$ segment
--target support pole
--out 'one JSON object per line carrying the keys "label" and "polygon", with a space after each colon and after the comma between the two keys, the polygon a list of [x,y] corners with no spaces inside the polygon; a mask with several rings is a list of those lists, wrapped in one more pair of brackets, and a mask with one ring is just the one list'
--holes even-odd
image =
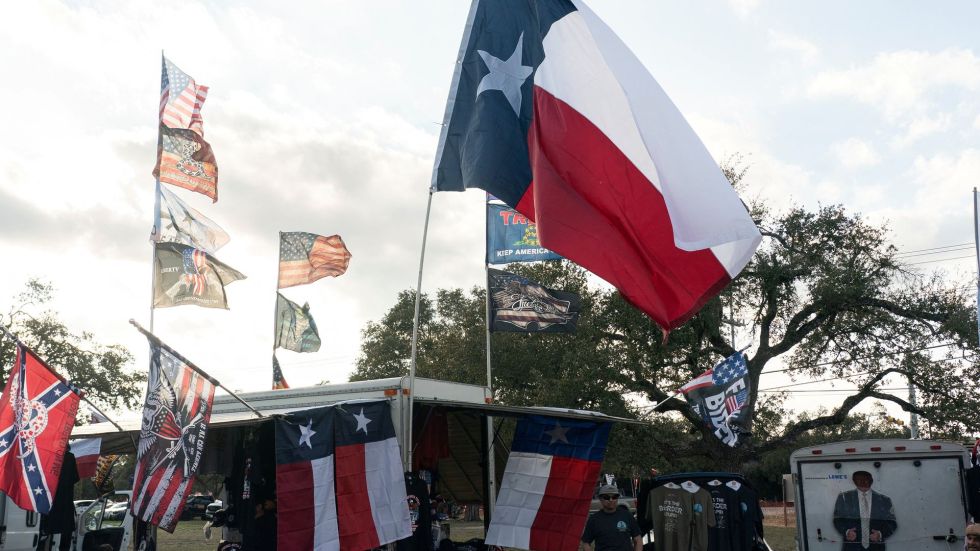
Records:
{"label": "support pole", "polygon": [[136,329],[150,340],[166,350],[194,371],[206,379],[215,386],[223,389],[231,396],[242,404],[260,418],[266,417],[241,398],[234,392],[226,387],[216,379],[206,372],[199,368],[183,356],[164,343],[157,337],[145,329],[133,319],[128,320]]}
{"label": "support pole", "polygon": [[422,240],[416,291],[410,364],[408,408],[407,418],[403,420],[403,432],[406,436],[405,444],[403,450],[404,470],[407,472],[411,470],[412,460],[412,426],[414,398],[414,388],[416,373],[417,349],[419,325],[421,294],[421,287],[428,228],[431,210],[433,192],[430,189],[427,205]]}

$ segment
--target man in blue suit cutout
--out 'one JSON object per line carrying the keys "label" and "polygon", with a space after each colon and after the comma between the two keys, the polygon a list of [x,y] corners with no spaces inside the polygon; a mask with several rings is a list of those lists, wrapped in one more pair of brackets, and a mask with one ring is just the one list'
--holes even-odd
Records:
{"label": "man in blue suit cutout", "polygon": [[874,480],[870,472],[861,470],[853,472],[852,479],[856,489],[841,492],[837,498],[834,510],[834,526],[843,537],[842,551],[885,551],[885,540],[893,534],[897,526],[892,500],[886,495],[870,490]]}

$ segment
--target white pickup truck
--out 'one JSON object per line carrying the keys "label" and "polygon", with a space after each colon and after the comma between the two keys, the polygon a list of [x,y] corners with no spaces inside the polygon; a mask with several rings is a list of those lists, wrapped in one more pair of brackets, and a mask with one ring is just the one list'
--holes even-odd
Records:
{"label": "white pickup truck", "polygon": [[964,446],[949,442],[922,440],[881,439],[838,442],[799,449],[792,453],[790,459],[793,481],[797,494],[798,550],[803,551],[840,551],[844,542],[861,542],[862,530],[866,528],[869,542],[883,542],[889,551],[919,551],[961,549],[968,516],[964,473],[969,466],[969,454]]}
{"label": "white pickup truck", "polygon": [[[127,491],[107,494],[82,510],[78,511],[78,521],[71,548],[76,551],[95,549],[102,544],[111,544],[115,551],[121,551],[128,548],[131,537],[132,517],[127,514],[131,493]],[[40,516],[36,512],[20,509],[6,494],[0,493],[0,551],[34,551],[38,548]],[[59,536],[55,534],[50,549],[59,549]]]}

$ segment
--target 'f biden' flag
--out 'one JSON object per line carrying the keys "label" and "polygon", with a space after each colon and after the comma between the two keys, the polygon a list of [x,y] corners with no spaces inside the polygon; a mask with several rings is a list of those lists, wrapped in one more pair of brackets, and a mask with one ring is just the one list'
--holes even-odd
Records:
{"label": "'f biden' flag", "polygon": [[540,245],[580,265],[613,284],[630,301],[667,331],[681,325],[743,269],[761,241],[760,233],[733,188],[685,119],[633,53],[581,0],[473,0],[450,93],[433,174],[433,191],[459,191],[473,187],[484,189],[536,223]]}
{"label": "'f biden' flag", "polygon": [[488,545],[540,551],[575,551],[588,514],[594,486],[598,478],[611,425],[597,422],[530,416],[519,420],[486,540]]}

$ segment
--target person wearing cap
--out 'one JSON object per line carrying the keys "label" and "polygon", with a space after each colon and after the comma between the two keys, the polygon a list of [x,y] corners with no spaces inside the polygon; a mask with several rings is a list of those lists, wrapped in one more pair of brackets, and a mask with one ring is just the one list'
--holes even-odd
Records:
{"label": "person wearing cap", "polygon": [[851,474],[855,489],[841,492],[837,498],[834,510],[834,526],[843,538],[842,551],[885,551],[885,540],[893,534],[897,527],[896,519],[891,499],[886,495],[870,490],[874,480],[870,472],[859,470]]}
{"label": "person wearing cap", "polygon": [[965,536],[965,551],[980,551],[980,523],[974,523],[966,525]]}
{"label": "person wearing cap", "polygon": [[586,524],[581,540],[583,551],[642,551],[641,531],[635,518],[629,511],[627,507],[618,503],[619,491],[616,486],[607,484],[600,487],[599,494],[601,508],[590,516]]}

